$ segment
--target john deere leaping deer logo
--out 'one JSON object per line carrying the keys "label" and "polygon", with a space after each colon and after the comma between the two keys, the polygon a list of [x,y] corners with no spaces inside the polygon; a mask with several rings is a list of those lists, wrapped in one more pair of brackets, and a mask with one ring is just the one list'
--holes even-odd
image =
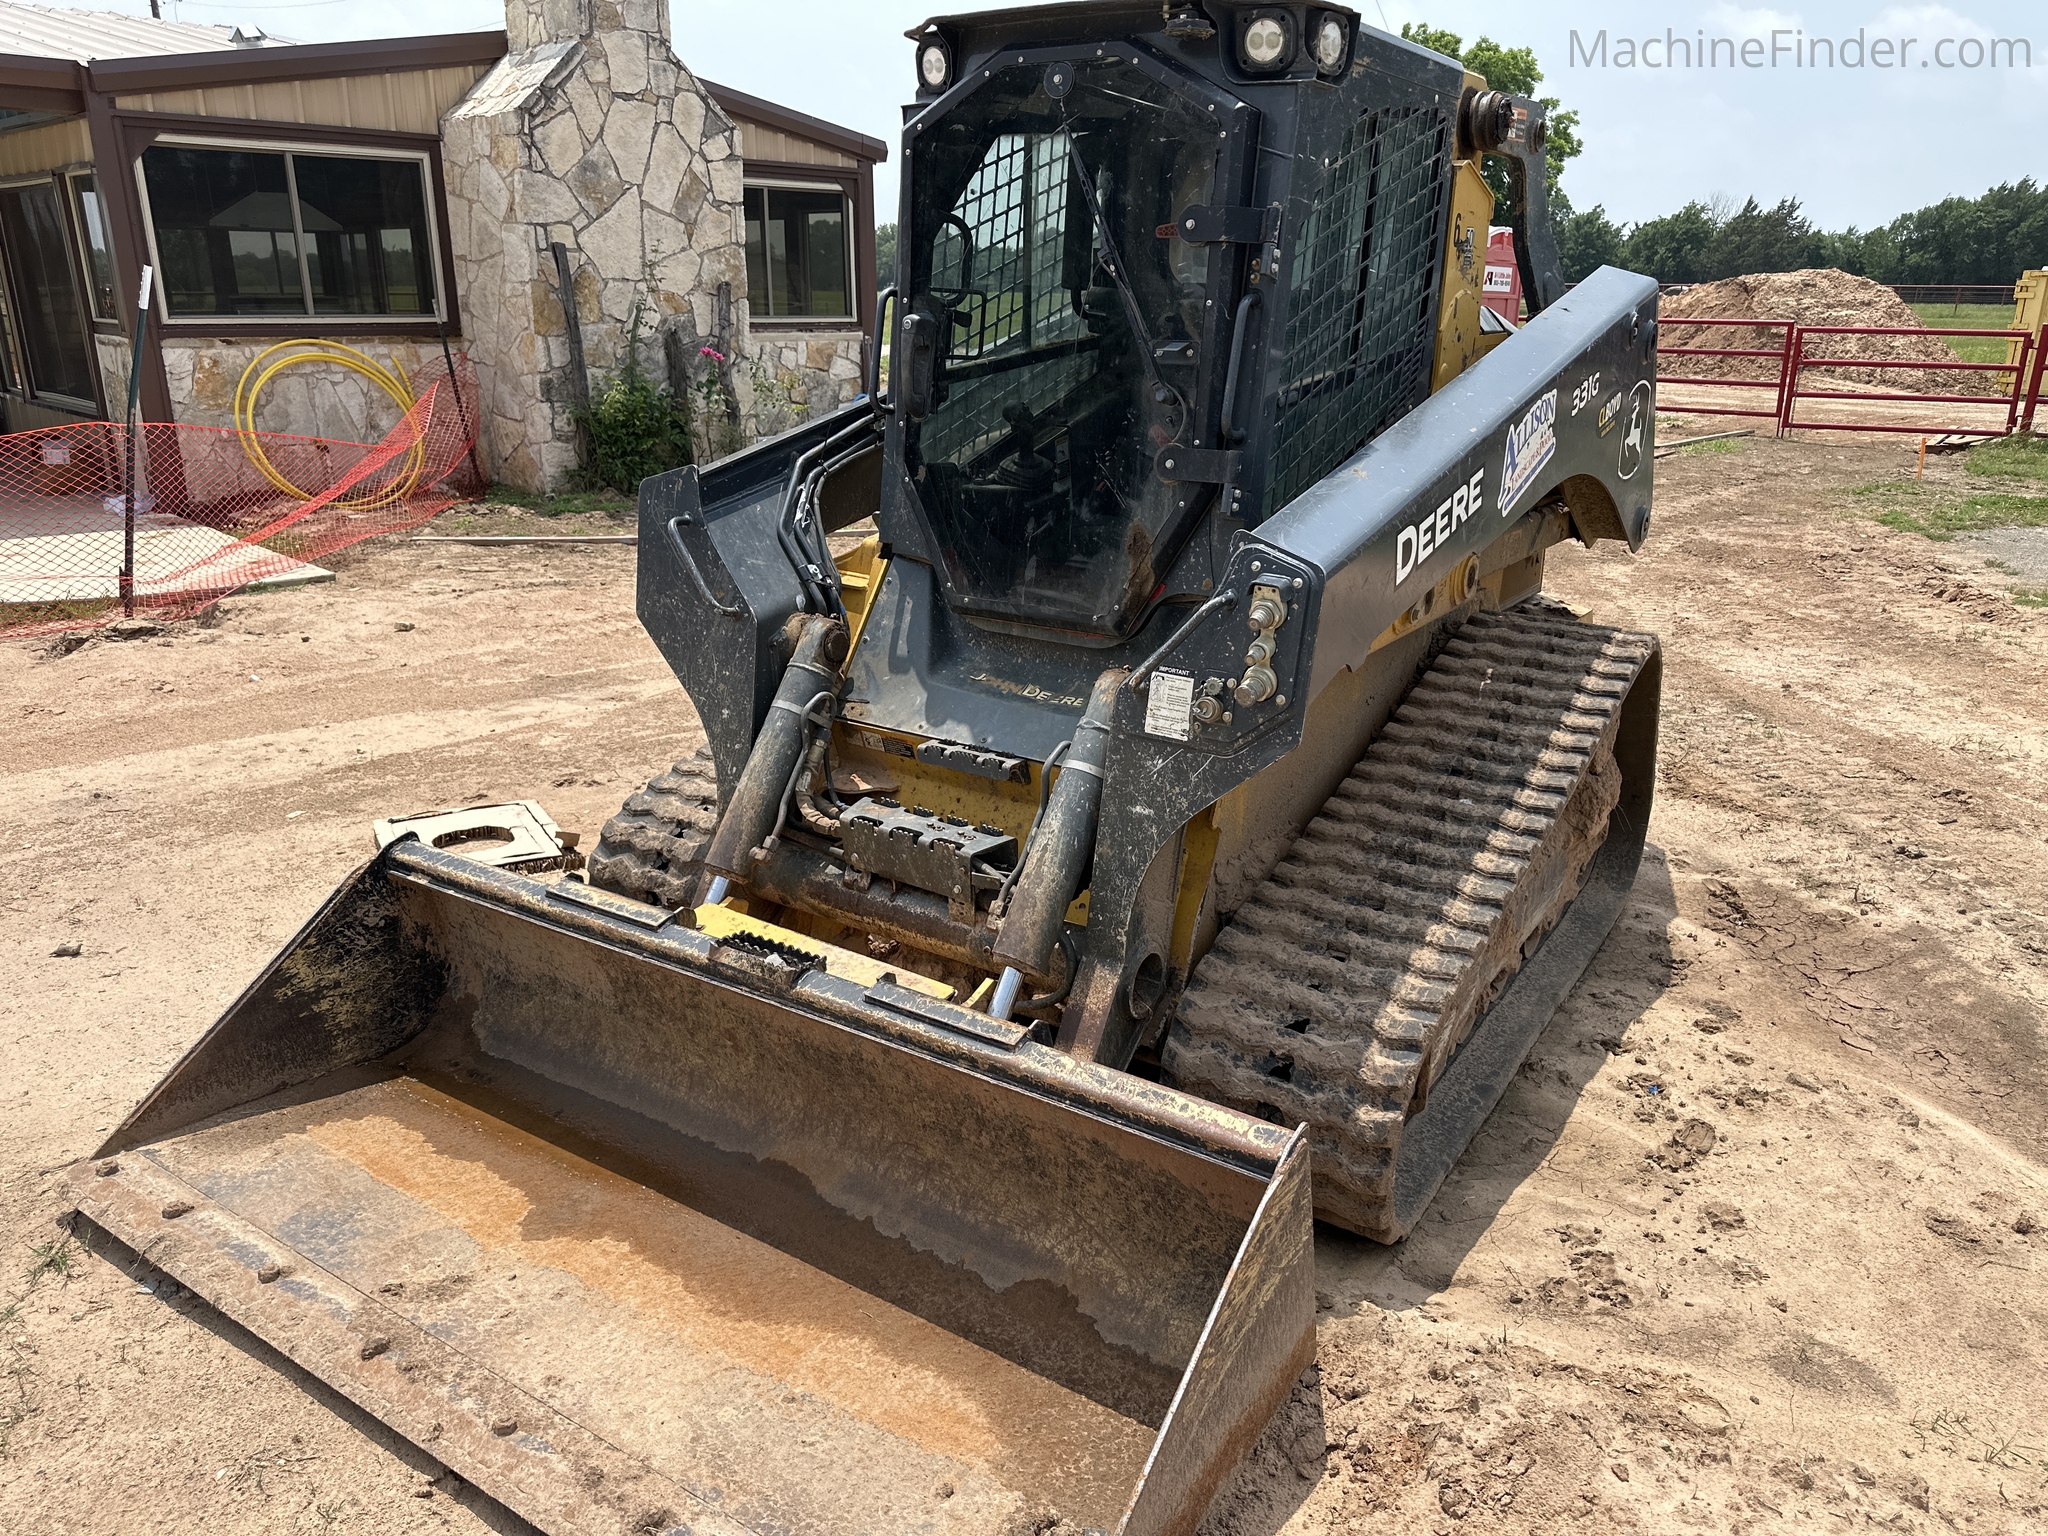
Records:
{"label": "john deere leaping deer logo", "polygon": [[1654,417],[1653,386],[1649,380],[1636,382],[1630,398],[1627,423],[1622,436],[1619,452],[1618,472],[1621,479],[1631,478],[1640,467],[1651,442],[1651,430]]}

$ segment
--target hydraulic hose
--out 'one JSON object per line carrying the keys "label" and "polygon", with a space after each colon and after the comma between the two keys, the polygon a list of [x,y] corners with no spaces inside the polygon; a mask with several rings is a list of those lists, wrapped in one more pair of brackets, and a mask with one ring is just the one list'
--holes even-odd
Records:
{"label": "hydraulic hose", "polygon": [[[283,493],[304,502],[320,493],[296,486],[277,468],[264,451],[254,420],[256,404],[264,388],[280,371],[298,365],[315,363],[336,365],[366,378],[396,404],[402,414],[410,412],[417,403],[405,378],[394,369],[379,364],[361,351],[339,343],[310,339],[294,339],[274,344],[257,355],[243,371],[233,402],[233,423],[245,455],[271,485]],[[416,486],[425,461],[424,444],[416,440],[408,446],[399,474],[374,488],[335,498],[335,505],[360,511],[405,499]]]}

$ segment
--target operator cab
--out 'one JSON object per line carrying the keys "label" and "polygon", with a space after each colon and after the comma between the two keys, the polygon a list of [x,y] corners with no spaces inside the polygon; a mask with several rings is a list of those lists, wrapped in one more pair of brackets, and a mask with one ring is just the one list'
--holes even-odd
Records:
{"label": "operator cab", "polygon": [[1201,444],[1216,367],[1213,315],[1228,305],[1226,261],[1211,261],[1211,248],[1175,238],[1179,211],[1216,201],[1219,161],[1230,136],[1211,87],[1124,59],[1090,56],[998,68],[961,100],[928,113],[913,162],[908,320],[931,340],[930,384],[906,415],[903,463],[957,608],[1010,622],[1114,637],[1140,620],[1172,556],[1213,495],[1215,487],[1169,483],[1155,471],[1163,448]]}

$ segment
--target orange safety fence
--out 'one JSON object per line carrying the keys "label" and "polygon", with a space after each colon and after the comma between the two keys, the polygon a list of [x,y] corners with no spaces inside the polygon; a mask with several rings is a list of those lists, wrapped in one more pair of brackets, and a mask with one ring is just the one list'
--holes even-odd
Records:
{"label": "orange safety fence", "polygon": [[132,614],[162,619],[189,616],[229,593],[254,585],[289,586],[327,576],[313,561],[377,534],[412,529],[485,488],[473,450],[479,410],[475,374],[466,356],[457,353],[453,375],[441,359],[420,366],[410,383],[417,400],[381,441],[373,444],[170,423],[143,423],[133,436],[135,490],[132,538],[124,490],[129,472],[130,430],[120,422],[90,421],[0,436],[0,634],[11,638],[94,626]]}

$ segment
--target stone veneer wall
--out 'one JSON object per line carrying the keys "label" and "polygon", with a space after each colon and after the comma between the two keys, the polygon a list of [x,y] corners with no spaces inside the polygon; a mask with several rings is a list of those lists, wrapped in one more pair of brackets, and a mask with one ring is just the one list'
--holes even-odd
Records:
{"label": "stone veneer wall", "polygon": [[[265,386],[257,404],[256,425],[265,431],[357,442],[378,442],[399,422],[402,410],[383,390],[357,372],[337,367],[308,365],[283,369]],[[179,423],[232,428],[234,394],[248,365],[278,338],[217,338],[171,335],[161,343],[166,380]],[[434,381],[434,370],[445,366],[438,342],[375,336],[332,338],[367,355],[372,361],[425,388]],[[127,361],[125,341],[117,362],[103,346],[101,359],[109,395],[109,414],[119,416],[125,397]]]}

